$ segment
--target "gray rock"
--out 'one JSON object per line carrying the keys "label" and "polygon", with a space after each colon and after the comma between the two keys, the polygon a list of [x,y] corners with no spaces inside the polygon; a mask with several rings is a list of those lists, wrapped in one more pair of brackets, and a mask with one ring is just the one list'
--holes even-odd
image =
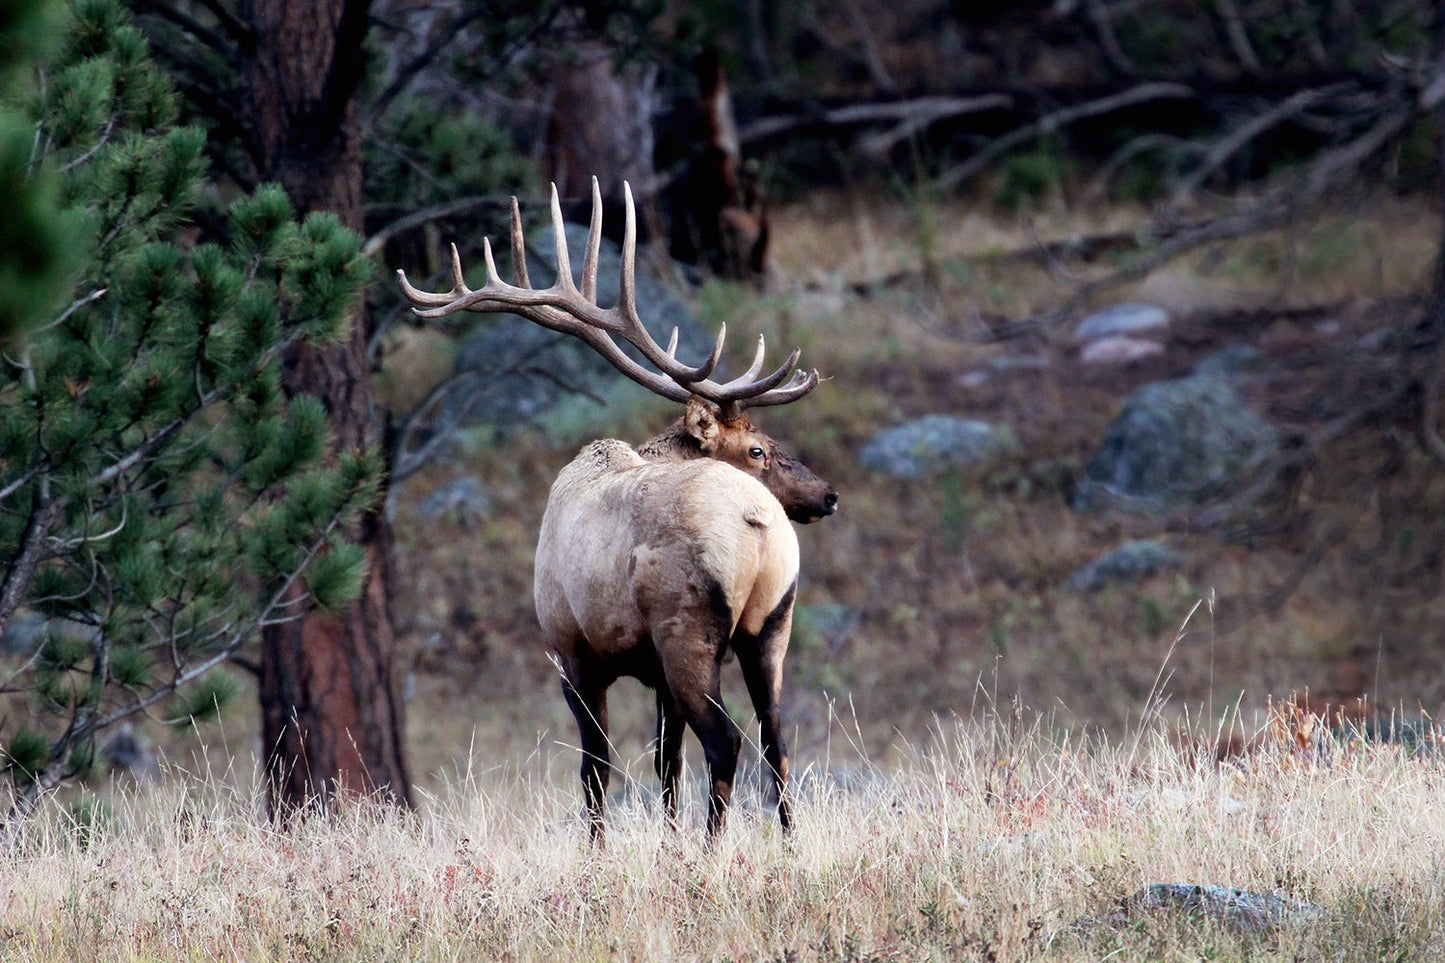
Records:
{"label": "gray rock", "polygon": [[138,781],[147,781],[159,775],[159,762],[155,749],[149,740],[138,733],[133,726],[127,723],[120,726],[109,735],[100,749],[100,754],[109,764],[112,770],[127,773]]}
{"label": "gray rock", "polygon": [[492,506],[489,496],[478,479],[472,476],[462,476],[439,487],[417,507],[417,516],[423,520],[449,519],[468,528],[492,512]]}
{"label": "gray rock", "polygon": [[[504,425],[541,419],[561,402],[581,392],[599,398],[610,395],[623,376],[584,343],[509,314],[482,316],[476,329],[460,344],[455,367],[457,375],[468,374],[448,401],[446,415],[462,423],[486,423]],[[679,331],[678,358],[695,365],[709,354],[715,336],[706,333],[687,307],[639,265],[636,275],[636,301],[639,315],[653,337],[665,346],[675,325]],[[552,284],[556,274],[552,227],[548,225],[528,234],[528,273],[533,286],[540,289]],[[620,283],[620,248],[604,238],[599,252],[598,303],[605,308],[616,304]],[[570,224],[565,226],[575,279],[579,280],[588,229]],[[626,345],[625,351],[640,360],[635,351]],[[499,268],[509,280],[508,267]]]}
{"label": "gray rock", "polygon": [[1154,540],[1136,540],[1127,542],[1087,563],[1069,577],[1066,584],[1073,591],[1092,592],[1114,583],[1132,583],[1163,570],[1178,566],[1185,559],[1182,554]]}
{"label": "gray rock", "polygon": [[1145,886],[1120,902],[1117,909],[1104,915],[1079,918],[1050,938],[1050,944],[1059,945],[1102,931],[1125,929],[1146,916],[1171,914],[1190,924],[1207,923],[1241,934],[1266,937],[1285,929],[1323,922],[1329,915],[1325,908],[1317,904],[1266,893],[1259,893],[1221,885],[1182,883],[1154,883]]}
{"label": "gray rock", "polygon": [[1167,311],[1155,305],[1135,303],[1122,303],[1092,314],[1081,321],[1075,331],[1076,340],[1085,341],[1104,337],[1135,335],[1167,327],[1171,319]]}
{"label": "gray rock", "polygon": [[904,424],[879,431],[865,445],[860,456],[862,464],[870,470],[895,478],[916,478],[952,471],[976,472],[987,469],[1017,449],[1017,442],[1009,428],[981,421],[942,415],[929,415]]}
{"label": "gray rock", "polygon": [[0,639],[0,652],[29,657],[51,638],[66,641],[79,641],[88,645],[94,642],[98,634],[97,628],[76,621],[63,618],[50,618],[34,612],[22,610],[13,616]]}
{"label": "gray rock", "polygon": [[1192,369],[1194,374],[1203,375],[1242,375],[1257,372],[1262,368],[1264,357],[1259,349],[1249,345],[1239,344],[1232,344],[1213,352],[1196,363]]}
{"label": "gray rock", "polygon": [[1278,448],[1278,432],[1248,408],[1225,376],[1196,375],[1146,386],[1128,398],[1078,482],[1071,500],[1074,509],[1085,512],[1111,507],[1142,514],[1158,513],[1205,501]]}
{"label": "gray rock", "polygon": [[1080,361],[1086,364],[1124,364],[1163,354],[1163,345],[1156,341],[1142,338],[1112,335],[1089,341],[1080,351]]}
{"label": "gray rock", "polygon": [[1327,913],[1320,905],[1266,893],[1259,893],[1224,886],[1181,883],[1153,883],[1136,892],[1127,900],[1124,908],[1127,916],[1132,919],[1145,912],[1171,911],[1191,917],[1203,917],[1234,931],[1253,934],[1266,934],[1282,927],[1323,920]]}

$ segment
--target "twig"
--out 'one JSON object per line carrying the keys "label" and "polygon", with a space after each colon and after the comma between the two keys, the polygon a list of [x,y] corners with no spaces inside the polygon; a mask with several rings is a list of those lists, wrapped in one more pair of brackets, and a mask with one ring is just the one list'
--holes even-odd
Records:
{"label": "twig", "polygon": [[986,169],[995,160],[1021,144],[1084,119],[1159,100],[1185,100],[1197,97],[1193,88],[1180,83],[1151,82],[1141,84],[1124,91],[1053,111],[1028,124],[1023,125],[992,141],[968,160],[944,172],[935,183],[941,189],[951,189]]}
{"label": "twig", "polygon": [[503,207],[509,202],[495,195],[478,195],[450,201],[414,211],[385,225],[366,240],[361,252],[364,257],[371,257],[378,253],[387,242],[397,235],[440,219],[492,206]]}

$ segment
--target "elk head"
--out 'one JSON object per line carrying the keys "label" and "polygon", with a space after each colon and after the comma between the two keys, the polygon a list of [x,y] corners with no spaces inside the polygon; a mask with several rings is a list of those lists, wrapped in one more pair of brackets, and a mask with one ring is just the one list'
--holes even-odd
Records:
{"label": "elk head", "polygon": [[[781,366],[763,375],[765,342],[760,335],[752,363],[741,375],[721,383],[710,378],[722,356],[727,326],[721,326],[711,353],[700,365],[690,366],[676,359],[678,331],[675,326],[666,349],[655,341],[638,316],[635,291],[636,217],[630,185],[624,183],[625,223],[618,304],[605,310],[598,305],[596,290],[602,222],[601,194],[595,176],[592,181],[593,205],[580,286],[573,280],[557,189],[552,187],[551,207],[558,277],[552,286],[538,290],[531,285],[526,266],[525,244],[517,198],[511,198],[511,238],[514,283],[504,282],[498,274],[489,238],[482,244],[488,282],[477,291],[466,286],[456,245],[452,244],[452,288],[444,292],[424,292],[410,285],[403,270],[397,271],[403,291],[419,317],[438,318],[461,312],[510,312],[585,342],[628,378],[656,394],[687,405],[686,413],[671,428],[638,449],[648,459],[704,457],[716,458],[757,477],[781,503],[792,521],[809,523],[836,511],[837,492],[750,422],[748,409],[790,403],[814,389],[819,374],[796,368],[800,350],[796,348]],[[653,368],[644,367],[623,351],[616,337],[632,345]]]}

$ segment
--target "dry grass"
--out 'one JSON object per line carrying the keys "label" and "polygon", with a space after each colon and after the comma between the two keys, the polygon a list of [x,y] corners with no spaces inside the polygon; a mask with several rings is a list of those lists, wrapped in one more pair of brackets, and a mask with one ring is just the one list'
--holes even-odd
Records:
{"label": "dry grass", "polygon": [[[1100,959],[1109,954],[1148,959],[1426,959],[1445,953],[1445,826],[1435,815],[1445,773],[1436,754],[1412,757],[1397,747],[1354,744],[1277,728],[1252,755],[1215,767],[1153,723],[1118,741],[1053,733],[1041,722],[1007,716],[945,727],[900,765],[883,771],[858,758],[846,724],[834,721],[840,758],[816,761],[800,778],[797,834],[785,840],[753,791],[753,771],[725,837],[711,850],[700,844],[701,788],[691,779],[683,830],[670,832],[654,809],[651,784],[628,782],[615,796],[606,851],[588,849],[572,782],[558,783],[549,751],[493,768],[464,770],[410,816],[360,803],[281,832],[257,818],[257,800],[227,779],[180,771],[154,788],[88,802],[83,820],[57,806],[23,829],[0,860],[0,932],[6,960],[707,960]],[[1310,901],[1325,908],[1325,918],[1261,935],[1239,934],[1216,922],[1164,913],[1109,919],[1126,896],[1155,881],[1218,883]]]}

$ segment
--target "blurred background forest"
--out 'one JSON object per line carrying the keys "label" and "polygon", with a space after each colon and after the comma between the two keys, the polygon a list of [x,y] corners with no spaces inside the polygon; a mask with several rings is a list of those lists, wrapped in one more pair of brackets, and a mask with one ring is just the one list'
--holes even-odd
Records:
{"label": "blurred background forest", "polygon": [[[757,419],[841,492],[839,514],[799,531],[804,567],[785,698],[798,761],[820,761],[845,740],[875,759],[927,739],[936,719],[1031,706],[1062,726],[1117,730],[1155,714],[1190,721],[1206,734],[1288,697],[1359,713],[1433,719],[1445,702],[1440,394],[1445,313],[1440,214],[1445,18],[1425,0],[1058,0],[1017,3],[610,0],[291,3],[139,0],[118,11],[95,1],[96,38],[131,23],[175,93],[173,124],[203,131],[204,170],[175,243],[184,250],[238,235],[230,205],[274,181],[300,211],[330,211],[374,268],[343,334],[279,351],[278,397],[320,397],[335,451],[379,450],[380,509],[335,508],[355,549],[348,602],[233,636],[205,698],[244,694],[221,713],[228,746],[264,747],[269,766],[318,752],[318,732],[371,734],[306,764],[297,795],[338,771],[403,795],[468,760],[497,765],[573,735],[552,667],[536,643],[530,560],[549,482],[583,441],[608,434],[641,443],[675,415],[560,337],[506,317],[419,323],[399,294],[395,269],[432,291],[446,289],[450,242],[480,284],[482,237],[505,234],[509,196],[519,195],[539,285],[551,280],[545,185],[555,182],[569,215],[583,220],[594,174],[616,239],[624,180],[639,198],[645,319],[699,357],[722,322],[734,347],[763,332],[775,354],[797,345],[826,381],[807,398]],[[44,570],[25,547],[46,502],[39,494],[13,514],[3,618],[15,664],[118,684],[110,706],[139,704],[90,642],[59,654],[55,619],[106,626],[94,600],[44,587],[9,598],[21,570]],[[78,773],[77,744],[113,745],[85,698],[43,694],[16,669],[8,683],[40,737],[24,765],[7,735],[12,771]],[[616,691],[614,728],[624,759],[644,760],[653,702],[641,689]],[[86,138],[61,139],[47,176],[61,184],[113,136],[99,107]],[[155,720],[126,731],[141,758],[198,738]],[[83,284],[57,308],[13,323],[40,333],[92,308]],[[7,498],[41,475],[6,461]],[[29,97],[33,124],[77,107]],[[314,685],[341,675],[351,680],[345,708]],[[17,638],[22,614],[50,643]],[[153,717],[149,703],[111,722]]]}

